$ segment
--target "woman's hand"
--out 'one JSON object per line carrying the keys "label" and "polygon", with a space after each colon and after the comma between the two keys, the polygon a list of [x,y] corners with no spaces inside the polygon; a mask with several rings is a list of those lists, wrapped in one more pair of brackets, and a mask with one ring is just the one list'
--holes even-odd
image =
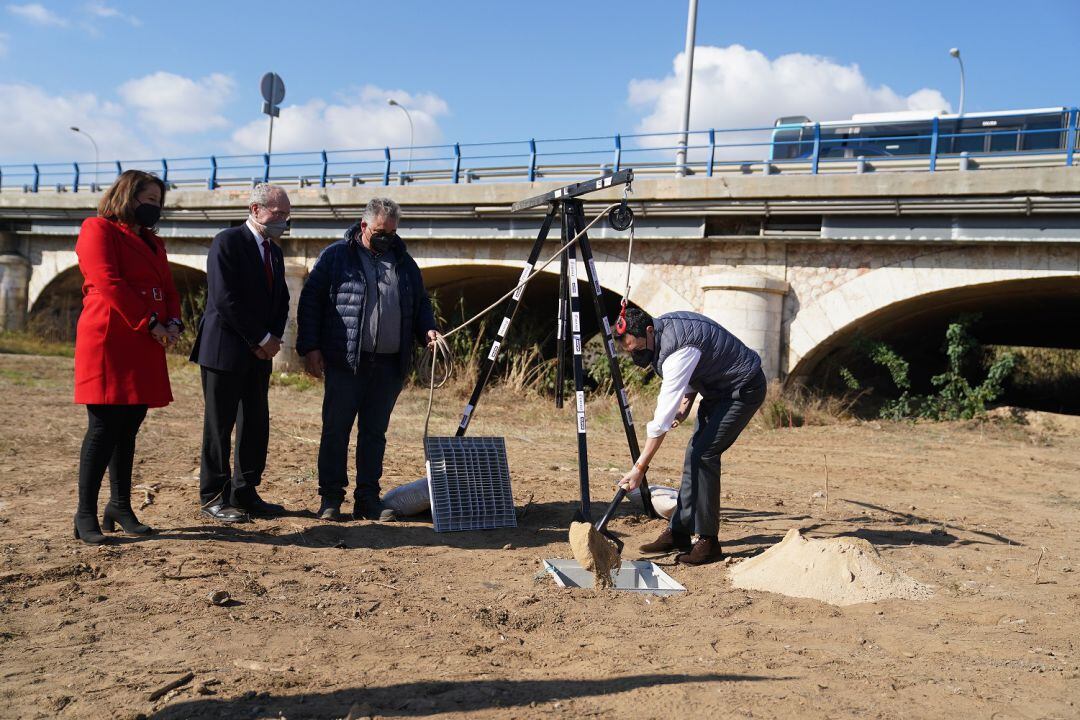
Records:
{"label": "woman's hand", "polygon": [[170,323],[166,328],[167,335],[165,340],[168,347],[175,345],[179,341],[181,333],[179,326]]}
{"label": "woman's hand", "polygon": [[169,334],[165,327],[157,323],[150,331],[150,333],[153,339],[164,346],[167,347],[170,343],[168,338]]}

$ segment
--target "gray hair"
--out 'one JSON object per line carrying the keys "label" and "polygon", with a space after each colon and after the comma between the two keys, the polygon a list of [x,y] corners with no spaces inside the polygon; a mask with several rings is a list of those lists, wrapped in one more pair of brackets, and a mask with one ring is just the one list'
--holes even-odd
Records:
{"label": "gray hair", "polygon": [[280,193],[287,197],[287,192],[282,186],[265,183],[257,183],[252,189],[249,200],[249,205],[256,204],[265,207],[273,195]]}
{"label": "gray hair", "polygon": [[367,204],[362,214],[362,218],[369,226],[379,218],[387,218],[399,221],[401,214],[400,206],[393,200],[389,198],[373,198]]}

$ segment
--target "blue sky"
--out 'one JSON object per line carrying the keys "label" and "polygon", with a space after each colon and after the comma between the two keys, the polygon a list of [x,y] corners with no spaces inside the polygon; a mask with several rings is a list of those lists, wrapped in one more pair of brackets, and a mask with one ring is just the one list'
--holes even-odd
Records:
{"label": "blue sky", "polygon": [[[418,143],[560,137],[678,129],[680,81],[675,61],[683,50],[687,3],[682,0],[581,0],[571,3],[497,2],[258,2],[186,0],[182,2],[0,0],[0,161],[88,158],[88,145],[66,128],[75,123],[94,133],[104,158],[256,151],[266,141],[257,83],[262,72],[276,69],[288,84],[283,116],[274,131],[280,150],[407,144],[409,129],[402,113],[384,102],[395,96],[412,110]],[[693,127],[768,124],[780,114],[805,114],[818,119],[842,119],[856,112],[956,107],[959,81],[956,61],[946,54],[950,46],[961,46],[967,72],[966,111],[1080,104],[1075,67],[1075,28],[1080,26],[1080,1],[871,3],[699,0]]]}

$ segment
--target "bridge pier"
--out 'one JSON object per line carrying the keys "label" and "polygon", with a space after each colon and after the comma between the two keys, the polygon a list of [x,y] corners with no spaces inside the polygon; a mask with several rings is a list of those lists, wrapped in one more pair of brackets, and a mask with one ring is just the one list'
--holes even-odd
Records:
{"label": "bridge pier", "polygon": [[303,361],[296,351],[297,329],[297,316],[300,293],[309,270],[305,265],[291,261],[287,257],[285,264],[285,278],[290,296],[288,321],[282,339],[282,346],[280,351],[273,361],[273,368],[275,372],[303,372]]}
{"label": "bridge pier", "polygon": [[31,263],[18,252],[19,244],[17,236],[13,233],[0,232],[0,331],[25,331],[28,314],[28,300]]}
{"label": "bridge pier", "polygon": [[780,376],[780,357],[782,322],[782,301],[789,288],[788,282],[754,272],[733,270],[728,270],[721,273],[707,276],[701,282],[704,298],[703,314],[717,321],[752,349],[761,354],[763,370],[768,380],[777,380]]}

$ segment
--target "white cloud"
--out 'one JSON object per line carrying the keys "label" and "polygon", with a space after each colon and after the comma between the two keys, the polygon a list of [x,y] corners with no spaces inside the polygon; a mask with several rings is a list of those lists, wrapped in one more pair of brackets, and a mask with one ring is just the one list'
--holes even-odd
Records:
{"label": "white cloud", "polygon": [[[87,139],[71,131],[69,126],[78,126],[94,137],[98,145],[102,161],[118,158],[146,157],[149,153],[149,147],[133,135],[129,122],[131,118],[120,105],[102,100],[90,92],[54,96],[35,86],[23,84],[0,84],[0,156],[6,164],[19,161],[50,161],[93,160],[93,150]],[[10,181],[5,172],[5,185]]]}
{"label": "white cloud", "polygon": [[28,3],[30,4],[18,5],[10,4],[6,6],[9,12],[33,24],[44,25],[66,26],[68,22],[65,18],[61,17],[39,3]]}
{"label": "white cloud", "polygon": [[227,127],[229,122],[219,113],[231,97],[235,84],[229,76],[218,73],[196,80],[166,72],[157,72],[125,83],[117,90],[125,103],[136,110],[140,120],[150,126],[152,130],[166,134],[198,133]]}
{"label": "white cloud", "polygon": [[108,20],[115,19],[122,20],[136,27],[141,26],[141,22],[137,17],[126,14],[115,8],[107,5],[103,2],[91,2],[86,5],[86,11],[93,16],[99,18]]}
{"label": "white cloud", "polygon": [[[824,57],[798,53],[786,54],[771,60],[762,53],[739,45],[726,47],[700,46],[695,48],[690,129],[765,127],[772,126],[776,118],[787,115],[804,115],[818,121],[846,119],[857,113],[909,110],[947,110],[952,108],[938,90],[922,89],[905,97],[887,86],[871,84],[856,64],[842,65]],[[685,53],[680,53],[674,60],[672,74],[660,79],[632,80],[629,86],[629,103],[645,113],[638,126],[639,132],[672,132],[681,128],[686,62]],[[724,134],[717,135],[717,142],[768,142],[768,134]],[[743,147],[716,154],[746,158],[762,158],[769,152],[767,147]],[[673,138],[660,138],[653,145],[674,145]]]}
{"label": "white cloud", "polygon": [[[274,122],[274,151],[285,151],[354,148],[373,148],[387,146],[408,146],[410,137],[409,123],[401,109],[388,105],[387,100],[392,97],[408,109],[414,126],[414,145],[439,143],[442,137],[437,118],[450,112],[446,102],[434,94],[412,94],[399,90],[387,90],[368,84],[355,92],[341,97],[336,104],[317,99],[302,104],[282,107],[281,116]],[[251,122],[235,131],[232,137],[236,150],[248,152],[263,152],[266,146],[268,122],[265,118]]]}

